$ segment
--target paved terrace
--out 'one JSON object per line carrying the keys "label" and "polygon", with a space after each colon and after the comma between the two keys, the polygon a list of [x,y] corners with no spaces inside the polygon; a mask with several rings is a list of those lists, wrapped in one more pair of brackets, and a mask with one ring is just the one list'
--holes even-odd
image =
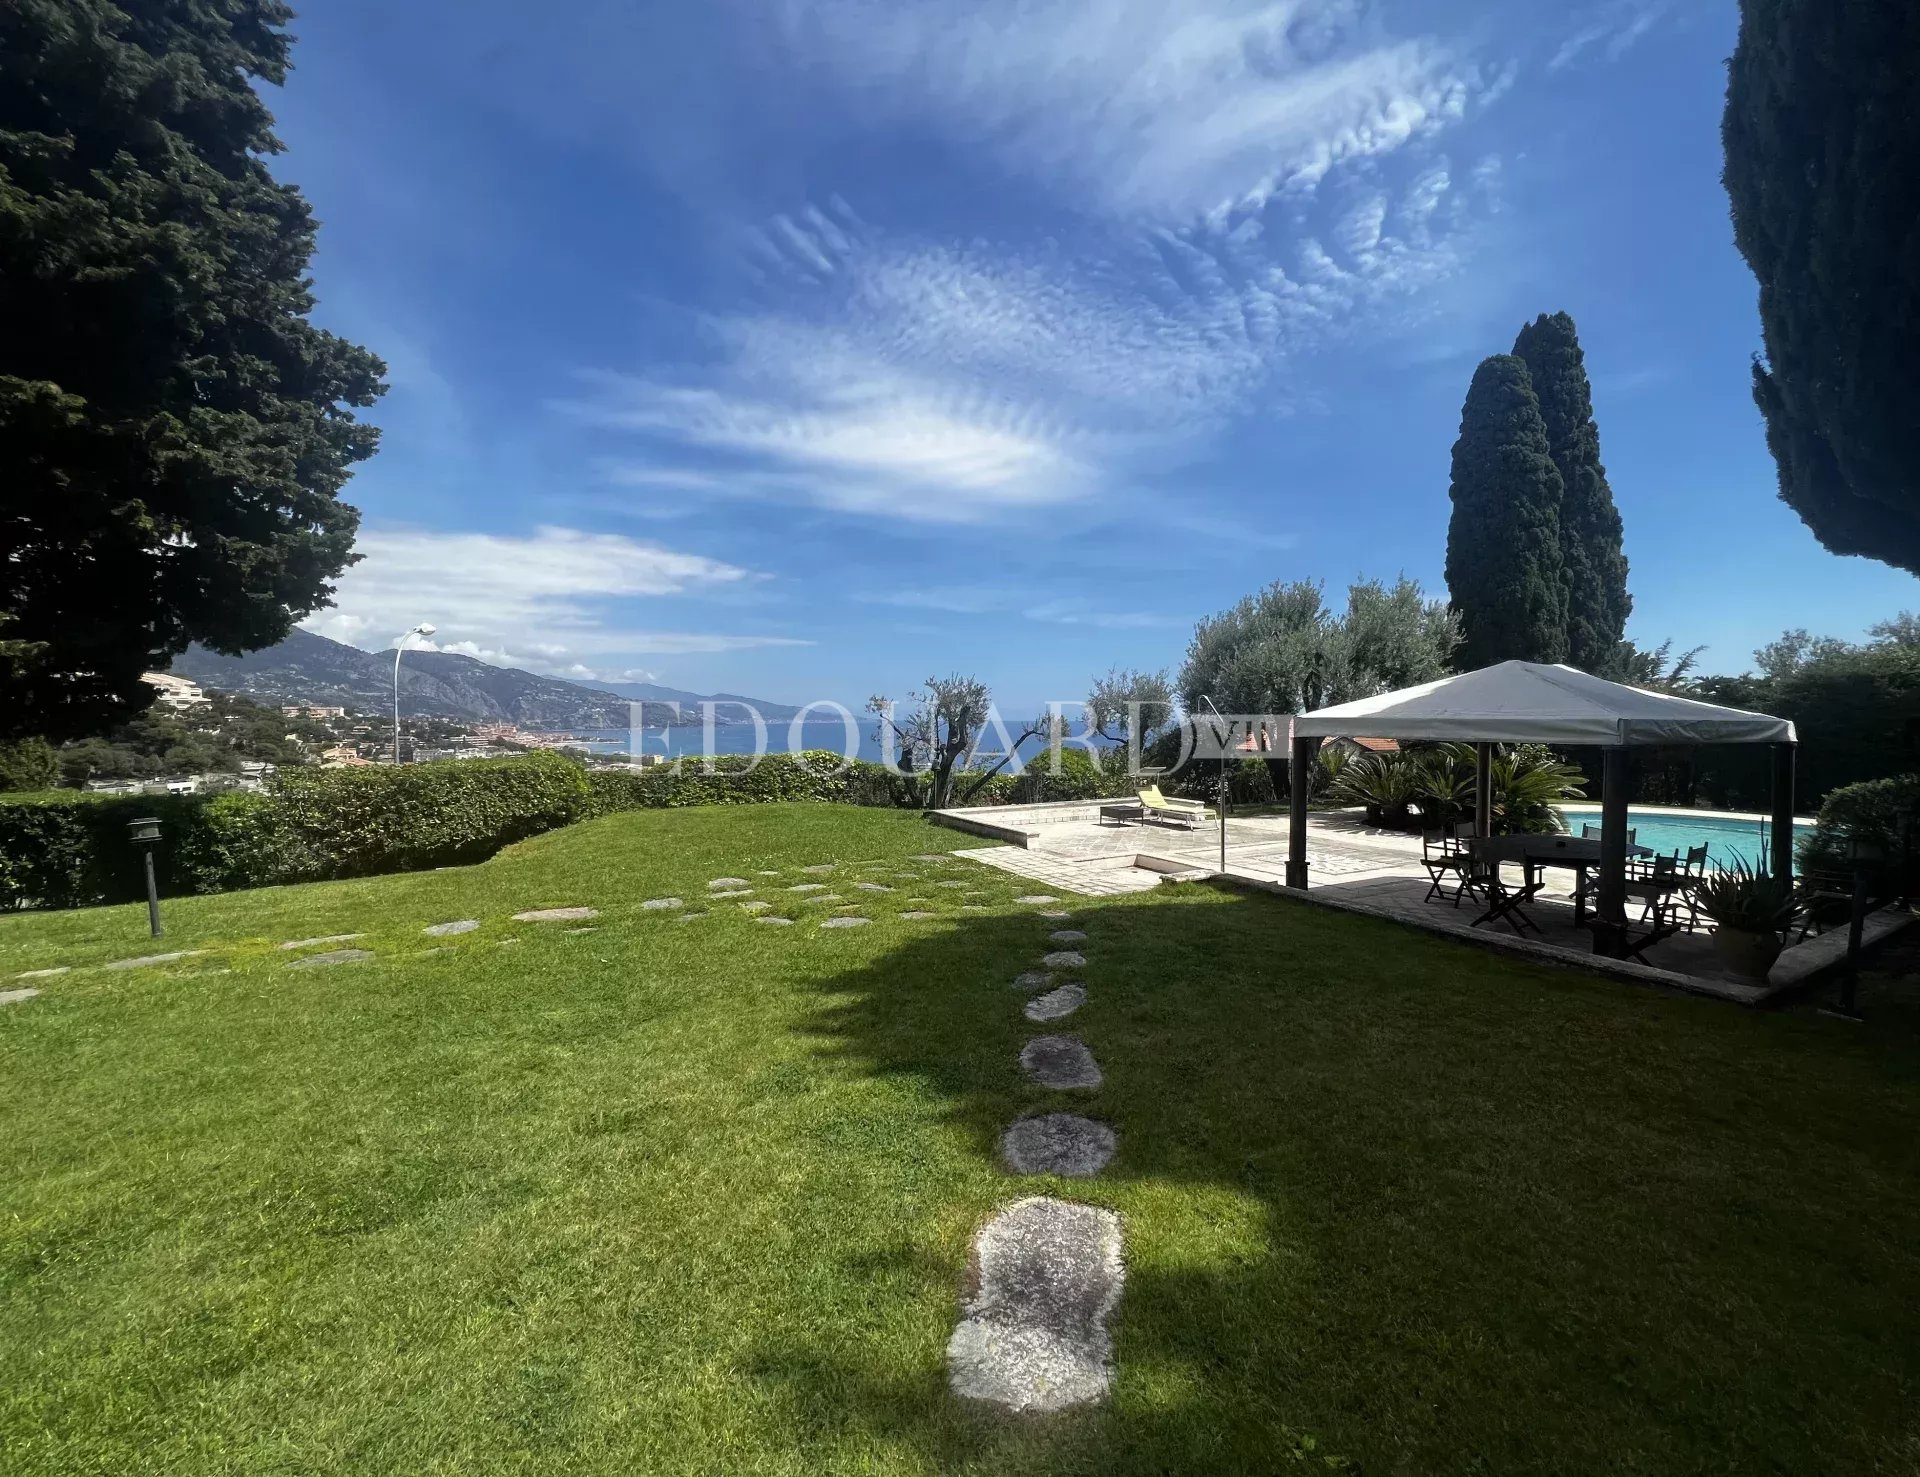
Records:
{"label": "paved terrace", "polygon": [[[1588,928],[1575,925],[1571,896],[1574,873],[1548,868],[1543,892],[1525,907],[1541,932],[1518,939],[1504,923],[1472,928],[1478,905],[1426,900],[1430,879],[1421,864],[1420,838],[1366,827],[1358,812],[1314,813],[1309,820],[1310,902],[1407,922],[1417,927],[1637,981],[1754,1005],[1796,986],[1843,953],[1846,933],[1838,929],[1785,952],[1764,986],[1725,970],[1706,930],[1676,935],[1648,950],[1644,965],[1597,958]],[[1059,889],[1086,895],[1111,895],[1153,888],[1164,879],[1221,878],[1256,890],[1282,889],[1290,826],[1284,814],[1229,818],[1226,869],[1221,869],[1218,824],[1191,829],[1160,823],[1100,824],[1097,802],[938,811],[936,821],[996,843],[955,854]],[[1910,922],[1908,914],[1882,913],[1868,921],[1871,942]],[[1638,921],[1639,907],[1630,903],[1629,922]]]}

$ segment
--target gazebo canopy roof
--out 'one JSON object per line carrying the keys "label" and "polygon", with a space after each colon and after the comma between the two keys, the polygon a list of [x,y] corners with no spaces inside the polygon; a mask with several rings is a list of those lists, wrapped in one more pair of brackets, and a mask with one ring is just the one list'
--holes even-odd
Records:
{"label": "gazebo canopy roof", "polygon": [[1356,735],[1381,738],[1479,742],[1540,742],[1567,745],[1667,745],[1796,742],[1794,726],[1787,720],[1609,682],[1566,666],[1509,661],[1472,672],[1313,712],[1293,720],[1295,738]]}

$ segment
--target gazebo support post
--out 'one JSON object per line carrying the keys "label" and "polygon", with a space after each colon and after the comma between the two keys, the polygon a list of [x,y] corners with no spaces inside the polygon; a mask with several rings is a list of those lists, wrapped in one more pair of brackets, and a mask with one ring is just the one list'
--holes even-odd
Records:
{"label": "gazebo support post", "polygon": [[1297,738],[1292,740],[1289,766],[1290,800],[1289,847],[1286,871],[1286,886],[1305,890],[1308,886],[1307,836],[1309,784],[1312,765],[1316,763],[1321,740],[1317,737]]}
{"label": "gazebo support post", "polygon": [[1491,766],[1493,747],[1492,743],[1482,742],[1476,745],[1476,764],[1475,811],[1476,835],[1482,839],[1490,837],[1492,832],[1492,797]]}
{"label": "gazebo support post", "polygon": [[1626,957],[1625,895],[1629,792],[1628,749],[1623,746],[1608,746],[1603,752],[1601,840],[1595,932],[1595,953],[1615,959]]}
{"label": "gazebo support post", "polygon": [[1793,743],[1771,744],[1772,757],[1770,875],[1792,879],[1793,873],[1795,763],[1797,745]]}

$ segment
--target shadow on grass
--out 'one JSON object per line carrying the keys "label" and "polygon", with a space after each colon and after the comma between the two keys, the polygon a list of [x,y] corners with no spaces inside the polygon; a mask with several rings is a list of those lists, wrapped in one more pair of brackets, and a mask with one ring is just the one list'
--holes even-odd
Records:
{"label": "shadow on grass", "polygon": [[[1280,900],[1192,890],[1072,905],[1087,932],[1089,1004],[1067,1023],[1027,1024],[1012,977],[1036,965],[1052,923],[1027,914],[967,918],[822,982],[809,1031],[843,1068],[910,1082],[983,1164],[996,1164],[999,1133],[1021,1113],[1070,1107],[1113,1124],[1122,1148],[1105,1175],[1086,1182],[1000,1176],[980,1203],[956,1208],[974,1224],[1020,1194],[1049,1193],[1113,1206],[1125,1216],[1128,1282],[1116,1323],[1118,1383],[1108,1406],[1041,1421],[1013,1420],[947,1395],[943,1369],[885,1367],[853,1350],[763,1347],[748,1372],[807,1424],[912,1456],[932,1469],[1117,1473],[1323,1469],[1335,1453],[1375,1472],[1888,1470],[1917,1456],[1906,1405],[1920,1347],[1920,1204],[1914,1016],[1871,1035],[1811,1015],[1764,1016],[1522,964],[1397,928]],[[965,1247],[865,1255],[875,1297],[924,1298],[956,1311]],[[1014,1059],[1023,1040],[1053,1030],[1080,1034],[1107,1073],[1098,1091],[1059,1095],[1025,1083]]]}

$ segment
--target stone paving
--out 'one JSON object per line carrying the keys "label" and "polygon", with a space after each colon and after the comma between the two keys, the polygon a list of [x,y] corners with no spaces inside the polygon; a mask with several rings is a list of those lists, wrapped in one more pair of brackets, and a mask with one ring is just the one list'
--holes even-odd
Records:
{"label": "stone paving", "polygon": [[467,919],[442,923],[426,927],[422,931],[426,936],[441,937],[459,935],[478,930],[482,926],[478,920]]}
{"label": "stone paving", "polygon": [[303,956],[289,964],[289,969],[329,967],[366,961],[375,957],[373,951],[361,949],[342,949]]}
{"label": "stone paving", "polygon": [[22,1002],[37,997],[42,993],[39,989],[31,987],[25,987],[0,991],[0,1005],[5,1005]]}
{"label": "stone paving", "polygon": [[591,907],[562,907],[524,911],[512,915],[513,920],[524,922],[578,921],[598,917],[598,910]]}

